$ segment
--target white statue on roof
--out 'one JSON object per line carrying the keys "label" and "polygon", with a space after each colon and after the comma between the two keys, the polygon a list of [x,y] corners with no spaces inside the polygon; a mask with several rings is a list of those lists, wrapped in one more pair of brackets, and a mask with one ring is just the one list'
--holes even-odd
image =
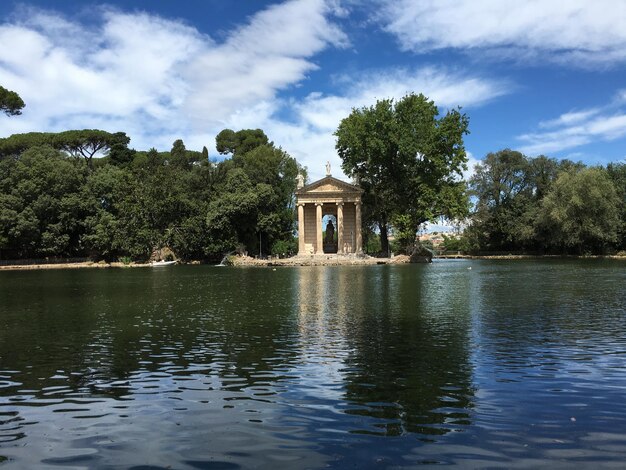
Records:
{"label": "white statue on roof", "polygon": [[326,176],[331,176],[331,166],[329,161],[327,161],[326,166]]}

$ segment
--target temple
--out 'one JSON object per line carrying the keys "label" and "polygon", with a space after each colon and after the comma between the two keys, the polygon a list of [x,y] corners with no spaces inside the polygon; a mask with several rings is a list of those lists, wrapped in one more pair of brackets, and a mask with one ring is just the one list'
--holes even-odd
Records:
{"label": "temple", "polygon": [[295,194],[298,211],[299,256],[306,255],[339,254],[362,254],[361,213],[361,197],[363,190],[357,186],[345,182],[331,176],[329,163],[326,167],[326,177],[305,186],[300,176],[298,180],[298,188]]}

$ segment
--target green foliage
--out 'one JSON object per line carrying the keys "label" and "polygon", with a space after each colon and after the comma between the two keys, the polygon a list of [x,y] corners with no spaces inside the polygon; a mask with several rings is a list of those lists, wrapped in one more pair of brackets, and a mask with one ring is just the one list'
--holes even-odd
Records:
{"label": "green foliage", "polygon": [[54,148],[54,134],[50,133],[32,132],[31,133],[19,134],[15,134],[5,138],[0,138],[0,157],[4,157],[11,156],[16,157],[18,156],[28,149],[32,147],[49,146]]}
{"label": "green foliage", "polygon": [[419,242],[421,245],[429,250],[434,250],[434,246],[432,240],[424,240]]}
{"label": "green foliage", "polygon": [[[293,251],[294,215],[293,206],[296,176],[301,167],[286,152],[269,144],[261,131],[234,133],[242,138],[242,147],[238,147],[236,157],[217,163],[208,161],[208,152],[187,151],[181,139],[175,142],[170,152],[159,152],[155,149],[137,152],[128,148],[129,138],[123,133],[112,134],[89,130],[54,133],[19,134],[0,141],[0,154],[12,157],[0,159],[0,257],[23,257],[89,255],[96,259],[146,261],[155,249],[169,247],[182,259],[221,259],[224,253],[243,246],[242,251],[258,252],[260,236],[265,254],[272,248]],[[106,158],[90,159],[98,152],[106,153]],[[255,136],[260,144],[252,146],[250,138]]]}
{"label": "green foliage", "polygon": [[[488,154],[482,163],[476,165],[475,172],[470,181],[470,187],[473,195],[478,198],[474,220],[482,228],[482,232],[476,232],[480,245],[489,250],[509,250],[522,245],[526,239],[532,239],[534,234],[527,231],[528,225],[528,215],[527,210],[533,198],[533,189],[530,178],[532,168],[527,158],[519,152],[507,149],[494,153]],[[548,187],[552,181],[544,181],[543,186]]]}
{"label": "green foliage", "polygon": [[0,112],[4,112],[8,116],[20,115],[22,110],[25,106],[25,104],[21,97],[15,92],[0,86]]}
{"label": "green foliage", "polygon": [[347,175],[358,178],[360,186],[364,189],[363,202],[363,221],[366,226],[377,225],[381,235],[382,250],[387,252],[387,234],[390,223],[400,235],[400,242],[407,246],[413,243],[417,230],[421,224],[441,216],[462,217],[467,214],[468,201],[464,184],[461,180],[467,159],[462,136],[468,133],[468,117],[457,110],[452,110],[440,117],[436,105],[423,95],[410,94],[396,102],[392,100],[379,100],[374,106],[354,109],[348,117],[342,120],[335,134],[337,138],[336,148],[343,162],[342,169]]}
{"label": "green foliage", "polygon": [[136,151],[127,147],[131,139],[123,132],[116,132],[110,140],[110,148],[108,154],[108,156],[112,164],[120,166],[127,166],[134,160]]}
{"label": "green foliage", "polygon": [[297,253],[298,249],[298,240],[295,236],[290,239],[285,240],[281,239],[275,241],[272,245],[271,250],[271,254],[275,256],[291,256]]}
{"label": "green foliage", "polygon": [[177,166],[185,166],[187,162],[186,148],[182,140],[178,138],[173,144],[172,148],[170,152],[170,163]]}
{"label": "green foliage", "polygon": [[216,149],[221,154],[230,154],[234,156],[241,155],[246,153],[261,145],[268,145],[273,146],[273,143],[270,143],[266,134],[260,129],[244,129],[236,132],[229,129],[223,129],[216,137]]}
{"label": "green foliage", "polygon": [[602,253],[609,247],[616,244],[624,221],[620,219],[621,202],[608,173],[602,168],[588,168],[580,171],[570,170],[561,173],[542,202],[539,212],[538,225],[551,234],[549,243],[552,247],[566,251],[573,251],[579,254],[586,252],[595,253]]}
{"label": "green foliage", "polygon": [[77,160],[84,158],[89,168],[93,168],[93,158],[97,153],[106,154],[114,145],[125,146],[129,140],[123,132],[112,134],[106,131],[90,129],[72,130],[57,133],[41,133],[35,132],[23,134],[15,134],[0,140],[0,156],[18,156],[30,148],[46,145],[58,150],[62,150]]}
{"label": "green foliage", "polygon": [[381,246],[380,235],[371,230],[364,230],[362,236],[363,234],[363,248],[365,253],[371,255],[376,255],[381,254]]}
{"label": "green foliage", "polygon": [[625,196],[619,189],[623,171],[619,165],[609,165],[608,169],[587,168],[582,164],[565,160],[560,162],[543,156],[532,159],[517,152],[506,149],[495,153],[488,154],[482,163],[477,165],[475,173],[470,182],[472,193],[477,199],[471,225],[465,232],[469,251],[521,251],[567,253],[602,253],[618,246],[624,246]]}
{"label": "green foliage", "polygon": [[[0,258],[89,255],[96,259],[146,261],[155,249],[170,247],[182,260],[203,259],[221,260],[224,254],[237,250],[252,253],[279,254],[296,252],[294,197],[297,172],[307,173],[292,157],[269,142],[263,131],[234,131],[233,157],[214,163],[176,141],[171,152],[129,150],[129,138],[123,133],[112,134],[88,131],[19,134],[0,140],[0,190]],[[529,250],[581,253],[597,253],[626,248],[626,164],[612,164],[603,169],[541,157],[532,160],[516,152],[506,150],[486,156],[471,182],[477,206],[470,225],[461,239],[445,238],[444,247],[449,250]],[[391,226],[395,239],[392,251],[397,253],[414,242],[416,222],[434,214],[462,215],[465,202],[465,188],[455,179],[462,164],[458,154],[454,172],[441,135],[432,128],[432,103],[418,100],[412,106],[431,110],[425,116],[400,107],[399,119],[413,122],[417,138],[398,137],[391,166],[385,159],[379,159],[380,168],[372,173],[364,170],[376,157],[355,163],[354,175],[362,177],[366,191],[364,246],[368,253],[386,253],[386,231],[372,229]],[[381,125],[409,131],[392,120]],[[436,118],[436,127],[456,126]],[[387,185],[378,187],[375,176],[380,174]],[[415,163],[407,154],[420,151]],[[92,158],[98,151],[106,154],[106,158]],[[381,133],[371,142],[384,142]],[[378,111],[396,111],[396,105]],[[362,123],[359,119],[347,120],[349,124]],[[391,175],[399,178],[395,189]],[[405,197],[413,206],[403,206]],[[391,167],[402,163],[402,171]]]}
{"label": "green foliage", "polygon": [[87,177],[85,165],[77,165],[68,160],[59,152],[49,147],[33,147],[21,155],[20,159],[0,159],[0,249],[16,257],[69,256],[75,255],[79,250],[79,240],[83,231],[82,220],[84,216],[84,209],[79,192]]}
{"label": "green foliage", "polygon": [[612,163],[607,166],[607,172],[612,181],[620,202],[618,208],[620,212],[621,227],[620,227],[618,235],[619,241],[619,245],[626,250],[626,163]]}
{"label": "green foliage", "polygon": [[444,240],[441,249],[448,252],[455,252],[470,253],[476,250],[476,247],[472,246],[471,241],[467,236],[450,236],[443,233],[443,238]]}
{"label": "green foliage", "polygon": [[155,148],[152,148],[148,151],[147,156],[147,162],[149,167],[155,167],[163,165],[164,161],[164,160],[159,153]]}

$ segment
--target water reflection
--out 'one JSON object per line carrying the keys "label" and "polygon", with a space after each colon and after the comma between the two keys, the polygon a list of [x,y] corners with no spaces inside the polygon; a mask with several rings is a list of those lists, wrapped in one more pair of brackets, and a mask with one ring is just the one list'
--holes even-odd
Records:
{"label": "water reflection", "polygon": [[[476,295],[476,322],[479,348],[474,355],[476,386],[481,389],[478,411],[478,423],[487,433],[487,438],[498,442],[498,449],[504,458],[511,459],[531,453],[536,463],[553,458],[577,459],[581,462],[603,462],[626,457],[626,435],[623,431],[626,420],[626,409],[621,405],[626,387],[626,300],[623,289],[626,279],[623,264],[591,260],[587,261],[555,261],[551,263],[523,262],[505,265],[477,264],[473,282]],[[588,445],[602,434],[613,444],[604,446]],[[605,451],[611,446],[612,454]]]}
{"label": "water reflection", "polygon": [[307,398],[319,408],[322,398],[332,412],[346,415],[339,419],[328,416],[335,434],[339,432],[345,441],[345,434],[377,436],[405,436],[409,438],[393,458],[399,462],[418,445],[417,438],[428,443],[451,431],[459,431],[469,425],[472,399],[471,370],[469,363],[469,340],[471,333],[467,303],[468,291],[460,288],[454,276],[442,281],[457,285],[455,289],[437,288],[422,270],[411,267],[403,271],[393,268],[376,266],[371,268],[355,267],[351,268],[315,267],[300,268],[298,274],[299,300],[299,326],[304,367],[298,365],[298,373],[308,392]]}
{"label": "water reflection", "polygon": [[626,456],[626,436],[616,430],[626,426],[626,408],[621,399],[625,389],[626,307],[622,291],[626,274],[612,265],[515,264],[474,263],[471,272],[466,264],[450,262],[423,266],[307,267],[272,270],[181,267],[170,270],[127,270],[0,273],[0,462],[7,457],[22,467],[73,466],[93,467],[146,465],[181,468],[407,466],[423,463],[462,463],[468,466],[539,466],[556,458],[572,462],[576,450],[585,449],[582,461],[619,461]]}

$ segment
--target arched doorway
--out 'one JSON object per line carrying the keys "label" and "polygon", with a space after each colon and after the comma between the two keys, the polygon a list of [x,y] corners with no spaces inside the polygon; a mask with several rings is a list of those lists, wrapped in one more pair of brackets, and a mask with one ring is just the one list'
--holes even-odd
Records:
{"label": "arched doorway", "polygon": [[337,253],[338,249],[338,229],[337,217],[333,214],[327,214],[322,217],[323,237],[323,253]]}

